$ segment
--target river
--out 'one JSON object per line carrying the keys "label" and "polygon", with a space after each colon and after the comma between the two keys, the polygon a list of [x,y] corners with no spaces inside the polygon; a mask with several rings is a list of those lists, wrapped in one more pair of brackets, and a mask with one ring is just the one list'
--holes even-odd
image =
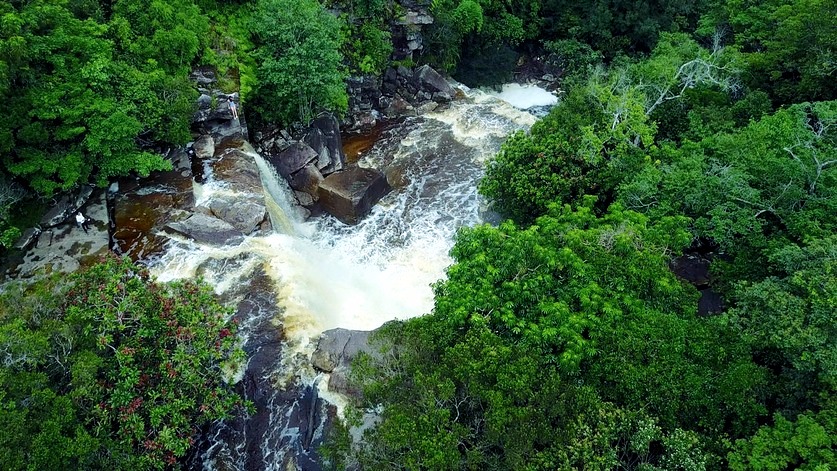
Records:
{"label": "river", "polygon": [[[404,319],[430,312],[433,307],[432,283],[444,277],[456,230],[492,219],[476,189],[486,161],[495,155],[504,139],[515,130],[526,130],[536,121],[535,115],[514,106],[500,97],[527,108],[553,104],[555,97],[536,88],[507,87],[501,94],[468,89],[465,96],[442,109],[406,120],[397,127],[383,133],[374,146],[362,155],[357,165],[383,170],[394,189],[358,225],[348,226],[327,215],[304,221],[290,205],[288,188],[254,155],[260,167],[274,226],[282,229],[267,235],[250,237],[232,246],[216,247],[175,238],[160,255],[149,262],[153,273],[162,281],[201,276],[215,287],[216,293],[239,307],[242,341],[250,358],[244,379],[244,390],[258,410],[254,417],[215,424],[192,467],[208,469],[317,469],[316,458],[312,451],[311,437],[318,438],[327,415],[312,397],[317,374],[310,366],[310,354],[321,331],[338,327],[369,331],[392,319]],[[202,185],[196,185],[196,201],[224,190],[224,182],[213,181],[211,174]],[[313,416],[312,407],[317,408],[318,424],[307,424],[305,418]],[[331,397],[320,382],[319,396]]]}

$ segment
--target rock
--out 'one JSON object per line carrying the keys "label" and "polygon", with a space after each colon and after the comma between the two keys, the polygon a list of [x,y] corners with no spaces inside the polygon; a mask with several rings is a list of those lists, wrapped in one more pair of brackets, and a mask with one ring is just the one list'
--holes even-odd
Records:
{"label": "rock", "polygon": [[307,193],[299,191],[294,191],[295,196],[299,204],[303,206],[309,206],[313,205],[314,201],[313,196]]}
{"label": "rock", "polygon": [[371,331],[360,331],[337,328],[323,332],[312,356],[312,365],[319,370],[330,372],[339,366],[348,367],[351,361],[361,352],[370,353],[369,338]]}
{"label": "rock", "polygon": [[344,168],[346,159],[343,150],[339,124],[337,120],[334,116],[329,114],[321,116],[314,120],[308,133],[303,137],[303,141],[309,145],[318,155],[317,167],[324,176]]}
{"label": "rock", "polygon": [[317,193],[320,184],[324,178],[314,163],[310,163],[295,173],[288,179],[290,187],[295,190],[310,194],[315,200],[318,198]]}
{"label": "rock", "polygon": [[[218,122],[206,123],[204,127],[214,140],[216,145],[220,145],[226,141],[230,140],[243,141],[247,139],[248,129],[241,118],[238,120],[227,120]],[[242,116],[243,110],[239,107],[239,116]]]}
{"label": "rock", "polygon": [[433,111],[439,106],[437,102],[430,101],[419,106],[416,110],[419,114],[423,114],[428,113]]}
{"label": "rock", "polygon": [[270,157],[270,162],[277,170],[279,174],[286,178],[304,167],[319,157],[316,151],[306,144],[302,142],[295,142],[275,156]]}
{"label": "rock", "polygon": [[407,11],[404,16],[399,19],[397,23],[401,25],[428,25],[433,24],[434,20],[432,16],[425,12],[419,11]]}
{"label": "rock", "polygon": [[202,214],[196,213],[182,221],[166,223],[165,230],[172,232],[177,233],[200,242],[215,245],[223,245],[238,241],[243,234],[230,224],[222,220]]}
{"label": "rock", "polygon": [[93,192],[93,187],[84,185],[80,188],[77,193],[62,196],[58,203],[43,216],[39,224],[41,228],[45,229],[54,227],[64,222],[77,211],[82,206],[87,202]]}
{"label": "rock", "polygon": [[259,170],[254,158],[250,153],[254,151],[248,143],[244,143],[240,149],[227,149],[223,154],[221,158],[211,163],[211,169],[217,180],[225,182],[229,189],[241,193],[247,193],[260,197],[264,195]]}
{"label": "rock", "polygon": [[423,90],[432,93],[440,92],[446,94],[451,97],[455,96],[455,91],[443,76],[426,64],[415,70],[414,77],[418,87]]}
{"label": "rock", "polygon": [[331,214],[346,224],[355,224],[364,216],[370,212],[374,204],[391,190],[384,175],[379,170],[357,167],[353,167],[341,172],[334,173],[325,178],[320,185],[318,193],[322,207]]}
{"label": "rock", "polygon": [[212,97],[206,94],[201,94],[197,101],[199,110],[207,110],[211,109],[212,101]]}
{"label": "rock", "polygon": [[214,216],[230,224],[236,229],[244,234],[250,234],[258,229],[259,224],[266,218],[266,209],[264,203],[257,200],[226,197],[218,197],[211,200],[209,204],[209,208]]}
{"label": "rock", "polygon": [[13,248],[15,249],[22,250],[26,249],[32,245],[36,241],[38,237],[41,233],[41,229],[38,227],[25,229],[19,239],[14,243]]}
{"label": "rock", "polygon": [[209,159],[213,157],[215,152],[215,145],[214,141],[212,137],[208,135],[202,135],[195,141],[192,148],[193,148],[196,157],[200,159]]}

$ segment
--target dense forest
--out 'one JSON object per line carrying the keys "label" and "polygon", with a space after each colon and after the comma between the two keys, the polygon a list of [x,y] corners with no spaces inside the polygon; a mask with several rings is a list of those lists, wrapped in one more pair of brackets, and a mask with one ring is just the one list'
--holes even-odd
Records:
{"label": "dense forest", "polygon": [[[380,420],[353,446],[340,432],[322,452],[333,468],[436,470],[449,469],[764,469],[837,469],[837,0],[594,0],[436,0],[420,2],[433,15],[421,56],[394,61],[390,28],[405,8],[392,0],[0,0],[0,95],[7,111],[0,118],[0,248],[9,247],[49,199],[85,184],[106,185],[116,176],[144,176],[170,166],[157,149],[188,142],[198,94],[188,75],[197,66],[215,67],[229,92],[238,91],[252,123],[305,124],[320,111],[347,111],[346,77],[427,63],[471,86],[509,81],[520,64],[535,63],[554,71],[562,90],[560,102],[527,133],[513,134],[489,165],[479,189],[506,222],[460,230],[446,278],[434,285],[435,309],[421,318],[387,324],[375,335],[378,353],[357,359],[352,378],[364,393],[349,418],[377,409]],[[0,300],[0,456],[3,469],[164,469],[179,466],[202,425],[248,407],[224,381],[243,360],[229,313],[202,283],[157,284],[141,266],[108,258],[88,271],[5,289]],[[710,291],[722,300],[711,309],[697,309],[708,288],[679,277],[679,265],[692,258],[709,263]]]}

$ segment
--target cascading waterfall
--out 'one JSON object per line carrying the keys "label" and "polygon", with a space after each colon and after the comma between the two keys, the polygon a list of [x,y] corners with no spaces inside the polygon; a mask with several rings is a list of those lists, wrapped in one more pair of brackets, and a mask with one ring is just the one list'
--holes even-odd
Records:
{"label": "cascading waterfall", "polygon": [[[274,234],[248,237],[235,246],[208,246],[177,238],[150,267],[161,281],[201,276],[214,285],[217,293],[239,304],[260,297],[257,319],[242,323],[241,333],[251,358],[248,372],[259,361],[258,381],[277,390],[270,398],[256,396],[269,411],[255,420],[269,422],[242,428],[243,432],[220,432],[226,425],[217,423],[213,433],[218,438],[203,455],[203,468],[284,469],[291,454],[298,463],[306,456],[298,423],[306,413],[300,398],[316,377],[308,361],[313,345],[311,341],[323,331],[335,327],[363,330],[374,329],[390,319],[403,319],[429,312],[433,306],[431,284],[443,277],[457,228],[482,223],[484,205],[476,189],[486,159],[496,154],[502,141],[512,132],[530,127],[537,118],[483,92],[474,90],[442,111],[427,114],[405,124],[410,129],[404,138],[379,142],[357,164],[383,170],[394,188],[359,225],[347,226],[327,215],[303,223],[294,212],[291,191],[259,154],[251,153],[261,172]],[[224,191],[223,183],[209,180],[200,190],[202,198],[214,191]],[[256,327],[266,325],[264,316],[270,316],[274,331]],[[272,350],[266,342],[282,340],[280,346]],[[243,441],[258,441],[258,447],[244,445]],[[264,343],[250,341],[264,336]]]}

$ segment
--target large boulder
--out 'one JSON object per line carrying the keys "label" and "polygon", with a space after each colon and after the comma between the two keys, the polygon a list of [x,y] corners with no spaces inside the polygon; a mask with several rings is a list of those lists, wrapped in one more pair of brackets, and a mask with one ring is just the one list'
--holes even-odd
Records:
{"label": "large boulder", "polygon": [[375,203],[390,191],[390,187],[384,175],[379,170],[357,167],[353,167],[341,172],[333,173],[324,179],[319,188],[319,197],[322,207],[331,214],[346,224],[356,224],[364,216],[370,212]]}
{"label": "large boulder", "polygon": [[194,151],[197,158],[204,159],[208,159],[212,158],[215,152],[215,145],[214,141],[212,137],[208,135],[202,135],[195,141],[192,147]]}
{"label": "large boulder", "polygon": [[316,369],[329,373],[328,390],[352,396],[359,396],[362,392],[351,385],[348,379],[351,362],[361,352],[375,354],[369,343],[370,331],[360,331],[338,328],[323,332],[319,340],[317,347],[312,355],[311,362]]}
{"label": "large boulder", "polygon": [[324,176],[344,168],[346,159],[343,149],[339,123],[335,117],[329,114],[318,117],[312,124],[310,129],[303,138],[303,141],[309,145],[318,154],[317,167]]}
{"label": "large boulder", "polygon": [[430,93],[436,98],[451,100],[455,95],[455,91],[443,76],[427,65],[423,65],[414,72],[414,78],[418,87],[422,90]]}
{"label": "large boulder", "polygon": [[77,192],[65,195],[41,218],[39,226],[43,229],[54,227],[68,220],[80,208],[84,205],[93,193],[93,187],[85,185],[80,188]]}
{"label": "large boulder", "polygon": [[318,199],[318,189],[320,184],[324,179],[317,167],[314,163],[310,163],[292,175],[289,179],[289,184],[292,189],[295,190],[307,193],[315,199]]}
{"label": "large boulder", "polygon": [[228,223],[236,229],[244,234],[250,234],[259,228],[259,226],[265,219],[267,214],[264,202],[249,198],[245,199],[230,197],[215,197],[209,203],[209,208],[212,215]]}
{"label": "large boulder", "polygon": [[279,174],[286,178],[319,158],[317,152],[308,145],[303,142],[295,142],[277,154],[269,157],[269,161],[276,169]]}
{"label": "large boulder", "polygon": [[263,191],[259,169],[252,154],[253,150],[251,146],[246,142],[239,148],[225,150],[218,156],[221,157],[210,164],[214,176],[219,181],[223,181],[230,190],[241,193],[249,193],[254,195],[263,196]]}
{"label": "large boulder", "polygon": [[184,220],[177,222],[171,222],[165,225],[166,231],[174,232],[199,242],[214,245],[223,245],[238,241],[242,238],[242,233],[230,224],[220,219],[199,213],[195,213]]}

